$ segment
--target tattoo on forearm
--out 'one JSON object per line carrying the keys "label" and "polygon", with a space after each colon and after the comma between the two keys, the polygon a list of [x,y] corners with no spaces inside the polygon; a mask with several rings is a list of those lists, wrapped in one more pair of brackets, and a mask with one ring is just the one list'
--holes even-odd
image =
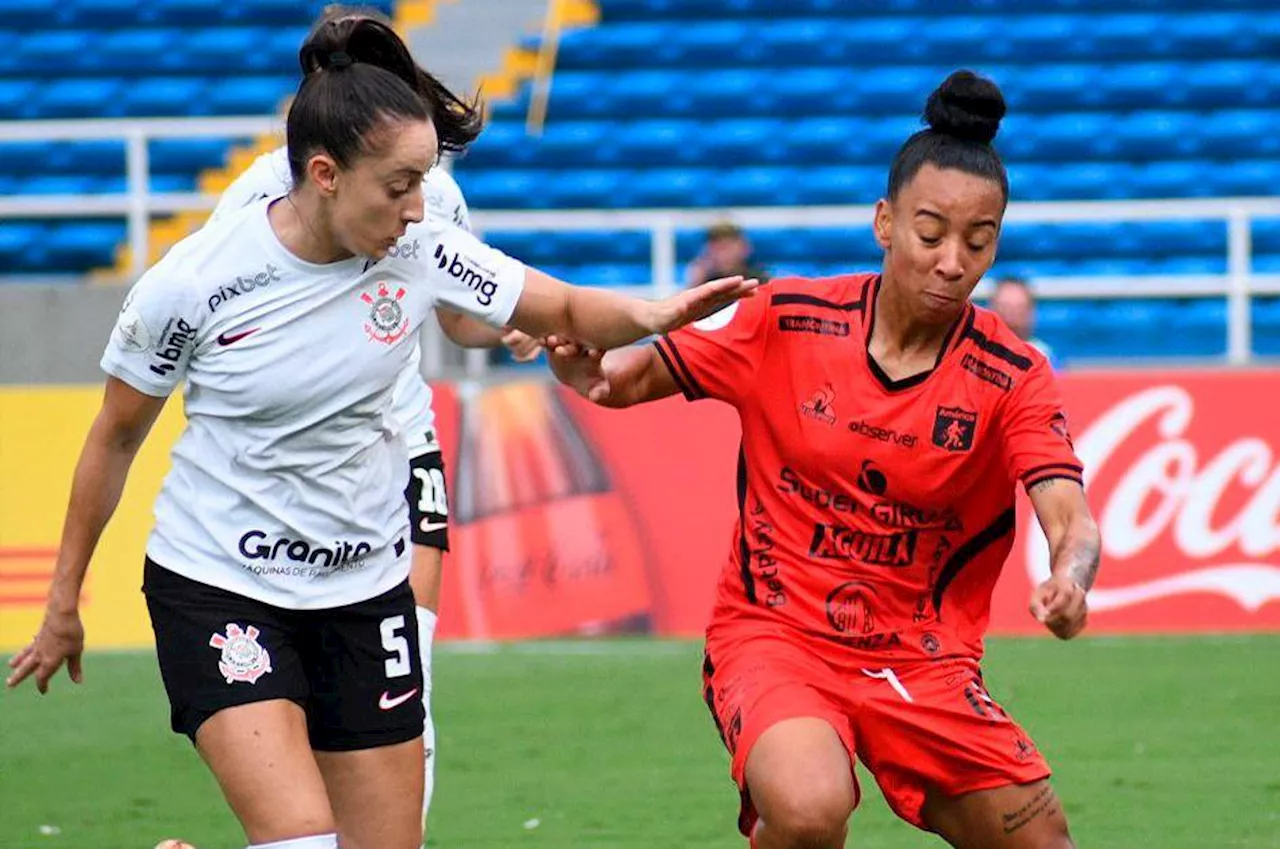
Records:
{"label": "tattoo on forearm", "polygon": [[1056,796],[1050,786],[1046,785],[1029,801],[1017,810],[1002,815],[1002,826],[1004,834],[1009,835],[1018,831],[1039,817],[1046,816],[1051,816],[1059,810]]}
{"label": "tattoo on forearm", "polygon": [[1069,536],[1064,542],[1058,555],[1054,557],[1051,567],[1055,574],[1065,574],[1086,591],[1092,588],[1100,562],[1100,542],[1096,530],[1089,534]]}

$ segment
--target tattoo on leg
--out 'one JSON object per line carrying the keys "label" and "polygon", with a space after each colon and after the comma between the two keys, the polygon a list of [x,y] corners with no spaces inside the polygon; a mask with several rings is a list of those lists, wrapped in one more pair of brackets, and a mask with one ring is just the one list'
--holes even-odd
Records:
{"label": "tattoo on leg", "polygon": [[1009,813],[1002,814],[1002,825],[1004,834],[1008,835],[1016,832],[1024,827],[1040,816],[1050,816],[1058,810],[1056,797],[1051,787],[1046,785],[1029,801],[1017,810]]}

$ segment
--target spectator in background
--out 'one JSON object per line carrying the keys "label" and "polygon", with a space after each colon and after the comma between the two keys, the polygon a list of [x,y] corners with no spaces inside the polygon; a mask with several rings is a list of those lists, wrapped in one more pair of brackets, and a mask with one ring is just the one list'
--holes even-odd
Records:
{"label": "spectator in background", "polygon": [[1036,299],[1029,282],[1019,277],[1006,277],[996,281],[989,306],[1019,338],[1036,348],[1047,358],[1054,369],[1058,369],[1061,365],[1051,346],[1041,339],[1035,336],[1036,314]]}
{"label": "spectator in background", "polygon": [[762,284],[768,281],[768,273],[756,264],[752,255],[752,247],[743,230],[732,221],[721,221],[708,229],[703,251],[689,264],[686,275],[686,286],[691,289],[717,277],[741,275],[759,280]]}

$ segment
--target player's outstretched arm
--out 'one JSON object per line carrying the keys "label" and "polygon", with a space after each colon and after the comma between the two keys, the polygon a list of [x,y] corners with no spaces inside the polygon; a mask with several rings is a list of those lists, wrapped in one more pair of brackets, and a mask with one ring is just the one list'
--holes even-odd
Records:
{"label": "player's outstretched arm", "polygon": [[495,328],[475,318],[444,308],[438,308],[436,312],[439,325],[451,341],[463,348],[493,348],[501,345],[507,347],[517,362],[527,362],[537,357],[542,349],[541,341],[521,331],[508,328]]}
{"label": "player's outstretched arm", "polygon": [[606,352],[588,349],[553,335],[547,339],[548,359],[553,372],[559,380],[585,398],[601,406],[623,408],[677,394],[678,386],[653,346],[630,347]]}
{"label": "player's outstretched arm", "polygon": [[80,657],[83,651],[84,634],[79,615],[80,594],[89,562],[103,530],[118,503],[133,460],[164,405],[166,398],[147,396],[115,377],[108,377],[103,404],[91,428],[74,473],[71,495],[43,622],[34,640],[8,661],[12,672],[5,683],[12,688],[34,673],[38,692],[46,693],[49,681],[65,661],[73,682],[81,681]]}
{"label": "player's outstretched arm", "polygon": [[1034,484],[1028,492],[1039,521],[1048,541],[1051,560],[1051,577],[1033,591],[1030,607],[1032,615],[1060,639],[1070,639],[1084,629],[1087,619],[1087,592],[1093,585],[1099,567],[1101,543],[1098,527],[1090,512],[1081,483],[1063,478],[1053,478]]}
{"label": "player's outstretched arm", "polygon": [[752,295],[758,286],[758,281],[737,276],[716,280],[658,301],[640,300],[610,290],[573,286],[531,268],[526,270],[524,286],[509,324],[539,339],[554,334],[592,348],[606,350],[625,346],[653,334],[666,333],[710,314],[742,298]]}

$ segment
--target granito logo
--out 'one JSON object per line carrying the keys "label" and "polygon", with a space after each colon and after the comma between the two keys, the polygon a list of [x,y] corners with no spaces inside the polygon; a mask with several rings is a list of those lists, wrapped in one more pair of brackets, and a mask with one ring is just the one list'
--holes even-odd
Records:
{"label": "granito logo", "polygon": [[439,268],[460,281],[471,290],[477,293],[477,300],[480,305],[487,306],[491,304],[497,289],[497,283],[482,269],[478,270],[474,262],[457,253],[450,256],[445,250],[443,244],[437,244],[434,254]]}
{"label": "granito logo", "polygon": [[1013,386],[1013,378],[1005,372],[992,366],[967,352],[962,359],[962,367],[984,381],[996,386],[1007,393]]}
{"label": "granito logo", "polygon": [[167,362],[150,364],[150,371],[162,377],[175,370],[177,364],[181,359],[185,350],[194,338],[195,328],[188,324],[181,317],[167,322],[160,335],[155,356]]}
{"label": "granito logo", "polygon": [[254,529],[245,533],[239,540],[238,547],[240,554],[250,560],[277,560],[281,558],[298,563],[328,567],[352,563],[362,560],[372,552],[372,548],[366,541],[353,546],[348,541],[336,540],[331,547],[313,545],[303,540],[292,540],[285,537],[271,538],[265,531]]}
{"label": "granito logo", "polygon": [[802,500],[820,509],[852,514],[857,511],[857,504],[851,497],[845,494],[823,489],[808,483],[792,469],[784,466],[780,474],[781,481],[776,488],[784,494],[798,494]]}
{"label": "granito logo", "polygon": [[873,565],[904,567],[913,564],[917,538],[917,530],[910,530],[886,534],[878,534],[841,526],[820,523],[815,525],[809,553],[812,558],[854,560]]}
{"label": "granito logo", "polygon": [[847,424],[850,432],[860,437],[876,441],[890,443],[910,449],[916,446],[918,439],[915,434],[904,432],[869,424],[860,420],[852,420]]}
{"label": "granito logo", "polygon": [[420,252],[420,240],[414,239],[411,243],[407,242],[400,242],[388,249],[387,256],[392,258],[417,259]]}
{"label": "granito logo", "polygon": [[268,263],[264,270],[249,277],[238,276],[228,285],[219,287],[219,291],[208,298],[208,307],[211,313],[216,311],[219,307],[231,299],[259,288],[263,288],[280,280],[279,270],[275,265]]}
{"label": "granito logo", "polygon": [[814,316],[804,316],[790,315],[779,317],[779,330],[783,332],[806,333],[825,336],[848,337],[851,326],[846,322],[836,321]]}

